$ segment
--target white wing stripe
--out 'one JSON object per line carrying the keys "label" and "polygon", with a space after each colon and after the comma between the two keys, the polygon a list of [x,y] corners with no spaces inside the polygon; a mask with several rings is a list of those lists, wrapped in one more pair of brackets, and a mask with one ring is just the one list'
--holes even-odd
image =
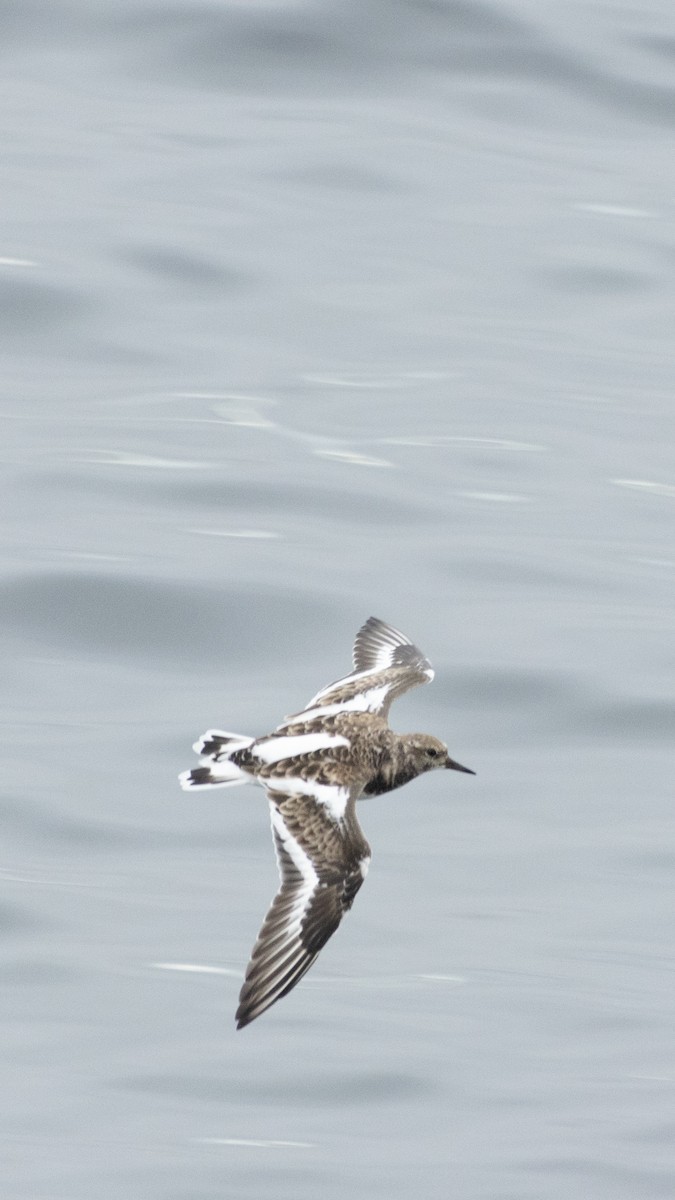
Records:
{"label": "white wing stripe", "polygon": [[339,686],[366,678],[371,675],[379,673],[379,667],[376,671],[371,668],[366,671],[356,672],[340,679],[321,689],[308,703],[308,708],[317,704],[321,697],[329,693]]}
{"label": "white wing stripe", "polygon": [[332,747],[343,746],[349,747],[350,743],[345,737],[322,732],[316,732],[302,735],[273,737],[256,743],[251,753],[266,764],[273,764],[300,755],[311,754],[317,751]]}
{"label": "white wing stripe", "polygon": [[[334,821],[339,822],[343,820],[350,795],[350,788],[333,785],[325,785],[299,778],[278,778],[265,779],[265,786],[272,791],[292,795],[300,794],[313,799],[326,808]],[[284,839],[279,826],[275,825],[275,814],[285,833],[285,838],[290,838],[280,814],[272,804],[273,811],[272,822],[284,842],[285,847],[296,865],[305,877],[305,872],[296,859],[290,846]],[[299,853],[303,855],[313,873],[316,882],[318,879],[310,860],[295,839],[291,838]]]}
{"label": "white wing stripe", "polygon": [[314,697],[307,709],[303,711],[285,719],[277,728],[282,729],[291,725],[346,712],[377,712],[385,699],[391,685],[387,684],[361,692],[344,701],[322,706],[317,706],[317,702],[322,694],[330,692],[340,684],[349,682],[358,676],[352,676],[333,684],[323,692]]}
{"label": "white wing stripe", "polygon": [[[274,803],[270,800],[271,823],[281,842],[293,863],[302,876],[306,886],[299,890],[298,896],[303,896],[303,906],[305,893],[309,893],[318,884],[318,876],[310,859],[298,841],[290,833],[281,814]],[[283,782],[285,785],[288,781],[280,781],[274,780],[275,790],[286,790],[286,788],[278,789],[277,784]],[[293,790],[297,791],[297,785]]]}

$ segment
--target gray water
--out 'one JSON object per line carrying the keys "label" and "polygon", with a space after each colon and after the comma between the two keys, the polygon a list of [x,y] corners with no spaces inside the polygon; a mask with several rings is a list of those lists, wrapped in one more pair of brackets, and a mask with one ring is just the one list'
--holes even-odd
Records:
{"label": "gray water", "polygon": [[[15,0],[0,11],[3,74],[0,317],[4,550],[0,583],[3,752],[1,892],[3,1051],[2,1200],[343,1200],[442,1200],[648,1200],[675,1195],[673,880],[674,583],[675,29],[672,2],[389,0],[160,4],[141,0]],[[359,808],[375,860],[352,913],[299,989],[246,1030],[235,1034],[233,1016],[242,971],[277,878],[263,793],[251,788],[186,797],[175,783],[195,737],[210,725],[261,734],[349,666],[353,634],[371,612],[405,629],[435,663],[436,681],[396,704],[393,726],[437,733],[478,776],[431,776]]]}

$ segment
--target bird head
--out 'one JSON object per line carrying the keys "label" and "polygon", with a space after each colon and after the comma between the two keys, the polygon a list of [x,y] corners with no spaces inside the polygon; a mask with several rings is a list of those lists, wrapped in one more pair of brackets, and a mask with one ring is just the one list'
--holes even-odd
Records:
{"label": "bird head", "polygon": [[424,734],[412,734],[407,737],[407,752],[411,754],[420,774],[427,771],[437,769],[449,769],[471,774],[476,774],[473,770],[462,765],[449,756],[447,746],[438,739],[430,735]]}

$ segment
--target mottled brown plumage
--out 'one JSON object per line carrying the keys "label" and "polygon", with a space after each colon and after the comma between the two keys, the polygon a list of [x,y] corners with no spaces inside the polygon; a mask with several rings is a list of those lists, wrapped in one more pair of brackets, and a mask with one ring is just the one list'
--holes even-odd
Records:
{"label": "mottled brown plumage", "polygon": [[424,655],[398,631],[372,616],[357,634],[353,655],[355,672],[321,690],[302,711],[285,719],[272,734],[256,739],[210,730],[195,746],[202,764],[180,777],[184,788],[225,787],[249,781],[259,782],[267,791],[281,882],[254,947],[240,995],[237,1022],[239,1028],[251,1022],[295,986],[351,906],[367,872],[371,853],[356,816],[356,800],[389,792],[431,769],[446,768],[474,774],[449,757],[445,744],[428,734],[396,734],[388,727],[387,716],[392,700],[406,691],[433,678],[433,670]]}

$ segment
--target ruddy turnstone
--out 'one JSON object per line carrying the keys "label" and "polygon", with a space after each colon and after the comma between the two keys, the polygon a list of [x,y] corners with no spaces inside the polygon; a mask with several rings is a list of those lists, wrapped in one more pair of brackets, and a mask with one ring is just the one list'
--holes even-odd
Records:
{"label": "ruddy turnstone", "polygon": [[371,616],[357,633],[353,653],[354,671],[319,691],[302,711],[285,718],[271,734],[256,738],[210,729],[194,746],[201,764],[179,776],[184,789],[227,787],[256,781],[267,791],[281,886],[271,905],[254,946],[240,994],[236,1017],[237,1029],[247,1025],[297,985],[350,908],[367,872],[372,853],[356,817],[355,800],[386,793],[433,769],[443,768],[476,774],[451,758],[444,743],[427,733],[396,734],[386,721],[392,700],[414,687],[431,681],[435,674],[427,658],[400,631]]}

